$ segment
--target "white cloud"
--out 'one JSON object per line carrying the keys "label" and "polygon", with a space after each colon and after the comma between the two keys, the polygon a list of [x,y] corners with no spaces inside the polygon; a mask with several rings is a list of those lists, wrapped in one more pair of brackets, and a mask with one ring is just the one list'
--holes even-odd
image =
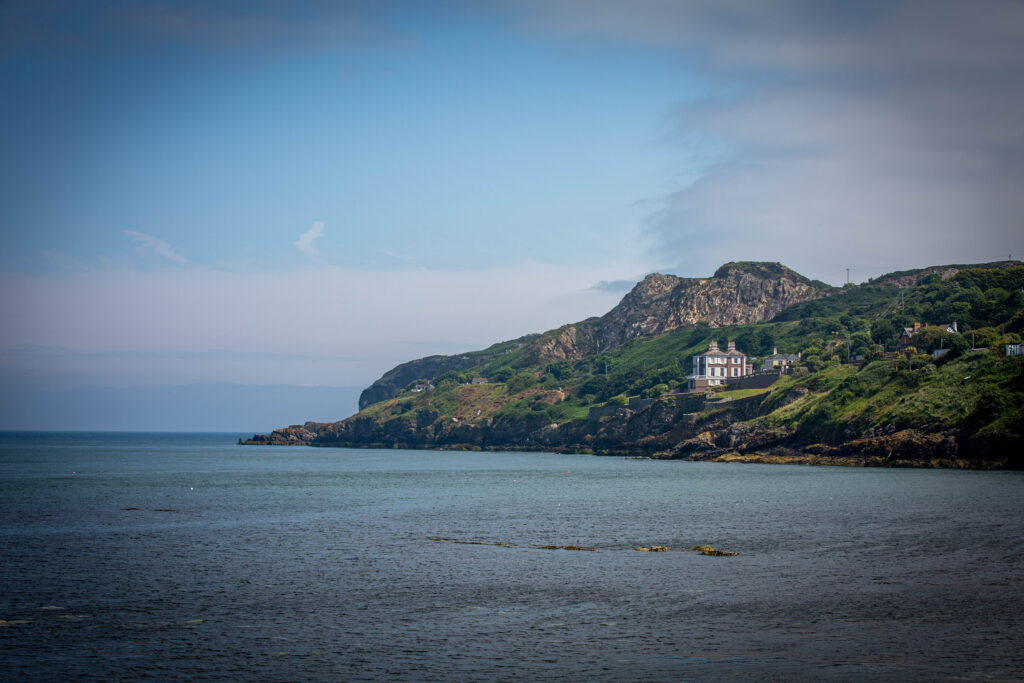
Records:
{"label": "white cloud", "polygon": [[306,255],[311,256],[315,254],[316,250],[313,243],[317,239],[323,235],[324,229],[324,223],[320,221],[312,222],[311,228],[308,231],[304,232],[294,244],[301,251]]}
{"label": "white cloud", "polygon": [[187,263],[186,259],[177,253],[169,243],[155,236],[131,230],[124,230],[124,234],[133,242],[137,245],[137,250],[143,254],[155,254],[180,263]]}

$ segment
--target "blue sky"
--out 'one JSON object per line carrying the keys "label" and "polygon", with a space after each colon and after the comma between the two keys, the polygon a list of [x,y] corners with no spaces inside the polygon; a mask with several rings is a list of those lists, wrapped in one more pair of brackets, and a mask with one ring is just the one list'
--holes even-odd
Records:
{"label": "blue sky", "polygon": [[[475,348],[607,311],[624,291],[597,283],[636,280],[652,270],[705,277],[726,260],[778,260],[811,277],[839,284],[849,267],[855,281],[897,269],[952,262],[994,260],[1024,253],[1021,231],[1024,135],[1024,12],[1019,3],[871,2],[572,2],[204,2],[15,0],[0,5],[0,312],[0,380],[8,405],[32,394],[40,407],[0,421],[0,427],[124,427],[131,400],[118,403],[116,420],[91,409],[47,423],[44,392],[73,387],[78,397],[176,387],[244,385],[362,387],[403,359]],[[247,422],[235,412],[223,428],[267,429],[264,415]],[[185,413],[166,428],[190,429]],[[140,412],[138,424],[159,424]]]}
{"label": "blue sky", "polygon": [[92,263],[124,257],[127,229],[166,240],[185,261],[205,264],[302,265],[309,255],[288,248],[316,220],[326,225],[316,250],[320,262],[355,268],[463,268],[480,261],[501,265],[526,259],[593,264],[604,263],[636,203],[665,194],[690,167],[677,161],[663,138],[664,118],[678,100],[700,98],[709,88],[667,48],[621,45],[611,49],[603,40],[545,41],[503,28],[492,15],[460,13],[442,6],[430,13],[413,4],[407,11],[361,13],[381,26],[366,31],[379,37],[330,45],[282,45],[268,51],[263,41],[222,48],[199,40],[60,48],[24,48],[5,60],[3,74],[11,105],[5,113],[9,158],[3,181],[11,222],[24,227],[5,236],[4,266],[13,267],[38,260],[40,254]]}

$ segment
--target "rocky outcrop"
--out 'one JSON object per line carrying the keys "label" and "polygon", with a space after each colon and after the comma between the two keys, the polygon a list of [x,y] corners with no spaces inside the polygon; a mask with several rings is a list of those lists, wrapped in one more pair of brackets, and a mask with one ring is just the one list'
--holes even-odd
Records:
{"label": "rocky outcrop", "polygon": [[275,430],[270,434],[257,434],[247,440],[240,439],[239,443],[245,445],[308,445],[316,439],[319,432],[330,423],[319,423],[310,421],[300,425],[293,425]]}
{"label": "rocky outcrop", "polygon": [[538,357],[552,360],[575,359],[613,349],[633,339],[657,335],[700,324],[715,327],[766,321],[793,304],[824,297],[835,289],[823,283],[814,282],[778,263],[737,262],[725,264],[710,278],[685,278],[657,273],[648,275],[629,292],[617,306],[604,316],[560,328],[544,335],[531,345]]}

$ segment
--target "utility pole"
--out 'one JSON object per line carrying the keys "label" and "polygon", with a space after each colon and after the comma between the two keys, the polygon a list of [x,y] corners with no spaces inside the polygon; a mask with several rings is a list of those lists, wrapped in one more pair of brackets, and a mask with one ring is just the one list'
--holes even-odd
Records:
{"label": "utility pole", "polygon": [[846,284],[850,284],[850,269],[848,266],[846,269]]}

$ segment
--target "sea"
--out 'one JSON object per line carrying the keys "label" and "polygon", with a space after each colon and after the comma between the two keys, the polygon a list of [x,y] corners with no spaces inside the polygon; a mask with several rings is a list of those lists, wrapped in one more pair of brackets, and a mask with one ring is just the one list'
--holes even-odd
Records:
{"label": "sea", "polygon": [[[0,679],[9,680],[403,681],[952,680],[1024,680],[1024,472],[882,469],[681,462],[543,453],[385,450],[237,446],[239,434],[0,433]],[[736,555],[708,556],[691,550],[703,544]],[[546,549],[542,546],[577,546],[586,550]]]}

